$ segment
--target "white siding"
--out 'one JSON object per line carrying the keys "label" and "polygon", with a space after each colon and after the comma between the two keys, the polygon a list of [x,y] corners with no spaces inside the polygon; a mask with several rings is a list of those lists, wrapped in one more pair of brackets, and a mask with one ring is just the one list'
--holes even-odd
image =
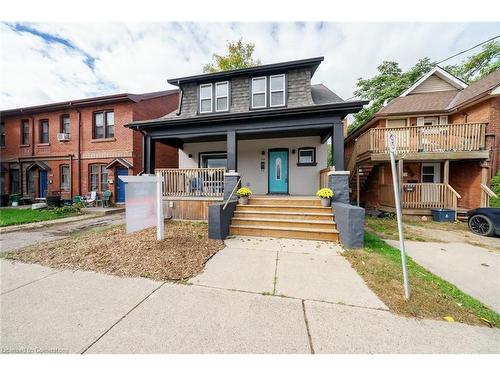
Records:
{"label": "white siding", "polygon": [[[242,186],[247,186],[256,194],[268,194],[268,149],[277,148],[289,148],[289,194],[294,195],[314,195],[319,187],[319,173],[321,169],[326,168],[327,162],[327,144],[321,144],[320,137],[299,137],[294,138],[246,140],[238,141],[238,172],[242,175]],[[185,143],[183,150],[179,149],[179,168],[197,168],[199,152],[226,151],[226,141],[219,142]],[[316,147],[316,166],[298,167],[298,147]],[[263,159],[265,163],[265,169],[261,171],[260,164]],[[265,151],[265,155],[261,155],[261,151]],[[295,149],[295,154],[292,154],[292,149]],[[191,154],[191,159],[187,156]]]}
{"label": "white siding", "polygon": [[455,87],[435,75],[432,75],[423,82],[413,90],[410,94],[414,94],[443,91],[457,90]]}

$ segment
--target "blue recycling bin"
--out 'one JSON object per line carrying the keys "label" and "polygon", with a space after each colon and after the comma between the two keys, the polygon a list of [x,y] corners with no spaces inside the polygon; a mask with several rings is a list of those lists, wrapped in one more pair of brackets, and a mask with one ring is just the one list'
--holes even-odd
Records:
{"label": "blue recycling bin", "polygon": [[444,209],[440,208],[442,209],[432,209],[432,215],[433,221],[440,222],[454,222],[455,220],[455,210],[449,209]]}

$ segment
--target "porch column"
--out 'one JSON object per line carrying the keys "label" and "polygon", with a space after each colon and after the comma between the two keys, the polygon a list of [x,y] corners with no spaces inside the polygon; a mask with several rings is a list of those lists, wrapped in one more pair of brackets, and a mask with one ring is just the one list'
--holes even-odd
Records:
{"label": "porch column", "polygon": [[232,171],[236,172],[237,170],[237,139],[236,132],[233,130],[229,131],[227,131],[227,167],[228,171]]}
{"label": "porch column", "polygon": [[333,124],[332,139],[332,162],[334,167],[336,171],[345,171],[344,158],[344,142],[343,125],[340,119],[335,120]]}
{"label": "porch column", "polygon": [[449,184],[449,160],[445,160],[444,165],[443,182],[445,185]]}
{"label": "porch column", "polygon": [[155,141],[149,135],[145,135],[143,139],[144,140],[143,147],[143,156],[144,174],[154,174],[155,166]]}

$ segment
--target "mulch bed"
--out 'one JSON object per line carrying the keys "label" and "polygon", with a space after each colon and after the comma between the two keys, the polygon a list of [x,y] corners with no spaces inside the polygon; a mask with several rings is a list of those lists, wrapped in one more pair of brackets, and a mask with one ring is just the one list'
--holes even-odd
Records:
{"label": "mulch bed", "polygon": [[93,231],[80,236],[76,236],[66,239],[30,246],[20,251],[7,254],[5,258],[28,263],[36,263],[56,268],[65,268],[83,270],[89,270],[121,276],[144,277],[156,280],[184,280],[194,276],[202,271],[206,262],[216,253],[224,247],[223,241],[208,239],[206,223],[172,221],[165,224],[165,239],[161,241],[156,241],[156,227],[126,235],[124,225]]}

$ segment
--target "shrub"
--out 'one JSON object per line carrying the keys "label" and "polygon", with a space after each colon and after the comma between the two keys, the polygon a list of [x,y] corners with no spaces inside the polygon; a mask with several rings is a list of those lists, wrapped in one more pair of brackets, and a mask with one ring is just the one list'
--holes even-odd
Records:
{"label": "shrub", "polygon": [[500,169],[492,179],[491,182],[491,188],[499,197],[499,198],[491,198],[490,201],[490,207],[493,207],[500,208],[500,173]]}
{"label": "shrub", "polygon": [[82,205],[80,204],[74,204],[70,206],[64,206],[51,209],[51,211],[57,214],[58,214],[79,213],[82,207]]}
{"label": "shrub", "polygon": [[240,197],[247,197],[251,195],[252,195],[252,191],[248,188],[244,187],[237,190],[237,195]]}
{"label": "shrub", "polygon": [[319,198],[332,198],[334,195],[333,191],[329,188],[323,188],[319,190],[318,190],[316,194]]}

